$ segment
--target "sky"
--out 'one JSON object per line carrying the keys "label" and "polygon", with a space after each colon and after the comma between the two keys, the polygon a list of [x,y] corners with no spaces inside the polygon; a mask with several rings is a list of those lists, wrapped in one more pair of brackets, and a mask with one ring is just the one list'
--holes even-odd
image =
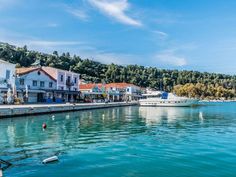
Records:
{"label": "sky", "polygon": [[29,49],[40,51],[46,53],[51,53],[56,49],[59,53],[66,52],[78,55],[83,59],[87,58],[106,63],[112,63],[124,65],[133,64],[156,67],[166,69],[191,70],[203,71],[230,74],[236,74],[236,0],[142,0],[0,0],[0,41],[9,43],[18,46],[22,46],[27,45]]}

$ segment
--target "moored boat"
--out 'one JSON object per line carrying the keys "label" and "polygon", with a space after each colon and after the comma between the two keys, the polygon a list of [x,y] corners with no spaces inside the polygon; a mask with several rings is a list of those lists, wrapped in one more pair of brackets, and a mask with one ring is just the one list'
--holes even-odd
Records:
{"label": "moored boat", "polygon": [[149,91],[148,93],[141,95],[144,97],[138,101],[141,106],[153,106],[178,107],[184,107],[193,106],[197,104],[199,100],[198,99],[183,97],[179,97],[172,93],[170,93],[159,91]]}

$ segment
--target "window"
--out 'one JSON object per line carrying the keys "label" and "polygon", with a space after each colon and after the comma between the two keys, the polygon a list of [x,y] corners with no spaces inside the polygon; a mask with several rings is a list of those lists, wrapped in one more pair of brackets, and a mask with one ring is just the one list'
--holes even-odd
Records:
{"label": "window", "polygon": [[77,88],[74,88],[74,91],[77,91]]}
{"label": "window", "polygon": [[68,81],[69,83],[71,79],[71,78],[69,75],[67,79]]}
{"label": "window", "polygon": [[61,87],[61,90],[64,90],[64,87]]}
{"label": "window", "polygon": [[74,81],[75,85],[77,82],[77,78],[75,76]]}
{"label": "window", "polygon": [[44,81],[40,81],[40,87],[44,87],[45,85]]}
{"label": "window", "polygon": [[49,82],[49,88],[52,88],[53,84],[52,82]]}
{"label": "window", "polygon": [[24,79],[20,79],[20,81],[19,79],[20,85],[24,85]]}
{"label": "window", "polygon": [[61,82],[63,82],[64,78],[62,74],[60,77]]}
{"label": "window", "polygon": [[10,70],[6,70],[6,79],[10,79]]}
{"label": "window", "polygon": [[35,86],[37,86],[37,81],[35,80],[34,79],[32,85]]}

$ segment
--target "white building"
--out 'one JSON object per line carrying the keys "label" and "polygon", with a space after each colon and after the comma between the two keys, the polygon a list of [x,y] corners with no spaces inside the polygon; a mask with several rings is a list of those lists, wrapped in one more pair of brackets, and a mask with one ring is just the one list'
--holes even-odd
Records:
{"label": "white building", "polygon": [[68,71],[63,70],[50,67],[31,67],[27,68],[21,68],[17,69],[17,74],[19,75],[17,84],[17,88],[22,90],[22,95],[20,96],[24,98],[25,91],[27,86],[29,92],[28,97],[28,102],[49,102],[47,103],[54,102],[60,103],[63,102],[73,102],[76,100],[79,93],[79,74]]}
{"label": "white building", "polygon": [[18,78],[17,76],[16,84],[18,93],[18,97],[25,101],[26,102],[30,103],[43,102],[52,102],[53,98],[53,92],[56,88],[56,80],[53,78],[46,72],[40,67],[32,67],[28,68],[17,68],[16,71]]}
{"label": "white building", "polygon": [[141,94],[141,88],[133,84],[127,83],[108,83],[110,84],[106,84],[107,94],[108,92],[109,99],[111,99],[110,97],[111,95],[113,100],[123,101],[127,101],[138,100],[140,98]]}
{"label": "white building", "polygon": [[15,84],[15,64],[10,63],[0,59],[0,103],[2,103],[6,97],[7,92],[10,87],[11,90],[12,91]]}

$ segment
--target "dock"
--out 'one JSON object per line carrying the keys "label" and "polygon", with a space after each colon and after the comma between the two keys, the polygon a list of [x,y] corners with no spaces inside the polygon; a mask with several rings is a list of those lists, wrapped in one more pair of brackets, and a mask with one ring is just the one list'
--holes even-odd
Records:
{"label": "dock", "polygon": [[111,103],[81,103],[75,104],[71,103],[61,104],[37,104],[17,105],[0,105],[0,118],[14,117],[19,116],[23,116],[41,114],[46,114],[60,112],[78,111],[82,110],[99,109],[116,107],[129,106],[133,106],[138,105],[138,102],[113,102]]}

